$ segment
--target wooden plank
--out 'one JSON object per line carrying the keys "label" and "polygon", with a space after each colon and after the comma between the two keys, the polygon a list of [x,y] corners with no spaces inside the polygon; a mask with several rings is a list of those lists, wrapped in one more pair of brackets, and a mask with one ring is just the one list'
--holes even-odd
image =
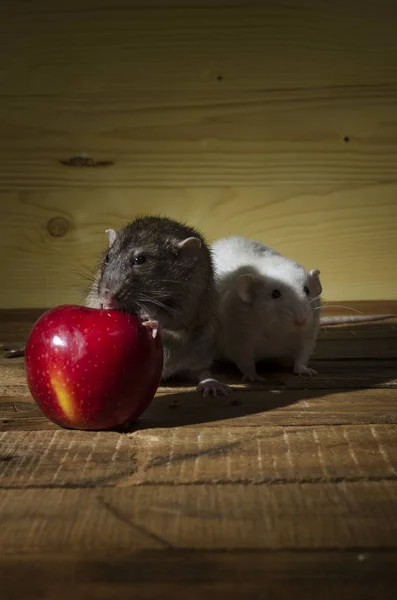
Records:
{"label": "wooden plank", "polygon": [[[0,309],[0,350],[7,344],[19,344],[25,342],[35,321],[47,310],[46,308],[28,309]],[[323,327],[319,333],[319,339],[350,339],[357,336],[366,339],[376,337],[384,338],[397,337],[397,318],[359,325],[352,324],[341,326]],[[323,312],[324,316],[341,316],[354,314],[358,315],[397,314],[397,300],[363,301],[327,302]]]}
{"label": "wooden plank", "polygon": [[384,359],[397,359],[397,347],[396,338],[375,338],[364,340],[359,338],[355,339],[353,333],[350,339],[333,340],[328,338],[324,338],[319,341],[313,354],[313,358],[318,359],[334,359],[338,360],[363,358]]}
{"label": "wooden plank", "polygon": [[[363,139],[373,140],[378,133],[383,144],[395,145],[393,131],[380,123],[371,123],[374,113],[382,111],[384,118],[392,122],[396,119],[395,103],[397,96],[396,81],[376,85],[356,85],[295,87],[266,89],[261,85],[255,89],[239,88],[231,95],[229,84],[207,88],[204,84],[200,89],[168,90],[136,88],[131,95],[110,90],[107,96],[90,92],[58,95],[43,93],[39,95],[26,94],[26,89],[16,96],[0,92],[0,103],[9,120],[2,123],[3,145],[8,144],[14,158],[28,157],[28,151],[37,151],[36,158],[48,156],[48,152],[72,151],[71,141],[83,137],[91,151],[108,157],[121,158],[121,153],[129,160],[134,153],[147,154],[157,142],[157,155],[166,149],[177,153],[182,146],[189,155],[202,155],[212,151],[233,155],[232,149],[241,148],[241,152],[271,154],[271,142],[277,155],[286,150],[288,162],[295,160],[286,143],[305,147],[310,156],[301,157],[302,165],[315,158],[309,152],[322,146],[338,161],[338,154],[351,160],[354,151],[364,161],[366,155],[356,144]],[[296,173],[294,181],[308,181]],[[324,182],[324,177],[315,171],[314,176]],[[275,174],[266,183],[277,181]],[[344,141],[344,133],[349,135],[349,141]],[[136,176],[131,175],[131,181],[137,181]],[[32,135],[32,124],[37,135]],[[62,110],[62,122],[58,119]],[[307,120],[309,110],[312,118]],[[21,189],[14,184],[12,189]],[[104,147],[104,136],[108,140]],[[359,179],[359,173],[352,172]]]}
{"label": "wooden plank", "polygon": [[121,486],[160,483],[174,484],[209,483],[246,483],[286,482],[349,481],[379,479],[397,479],[397,429],[395,425],[390,426],[284,427],[236,428],[220,427],[215,433],[213,428],[182,428],[165,433],[159,429],[135,432],[132,436],[137,449],[137,471],[117,484]]}
{"label": "wooden plank", "polygon": [[0,309],[0,361],[1,359],[1,349],[9,347],[14,347],[25,343],[27,339],[32,327],[36,321],[45,311],[45,309],[40,308],[38,309],[20,309],[12,310]]}
{"label": "wooden plank", "polygon": [[2,556],[0,560],[0,574],[3,600],[15,600],[27,597],[45,600],[69,600],[71,596],[76,600],[114,600],[133,596],[143,600],[178,599],[200,600],[204,597],[208,599],[255,599],[276,598],[280,600],[289,600],[293,594],[301,598],[315,595],[323,600],[333,600],[336,596],[341,600],[371,600],[378,597],[387,600],[394,600],[397,583],[396,567],[397,553],[393,552],[254,552],[237,551],[233,552],[160,551],[99,553],[90,549],[89,554],[44,556],[40,555]]}
{"label": "wooden plank", "polygon": [[[65,185],[109,188],[165,186],[174,188],[220,186],[259,186],[294,184],[387,183],[394,182],[397,151],[393,129],[373,122],[381,116],[394,126],[397,120],[397,85],[317,87],[251,91],[247,89],[231,94],[230,88],[184,91],[135,90],[131,95],[121,92],[98,99],[97,93],[71,97],[54,94],[0,96],[0,106],[7,119],[1,127],[2,143],[1,190],[26,191],[61,190]],[[91,158],[111,162],[106,168],[69,168],[61,162],[88,151]]]}
{"label": "wooden plank", "polygon": [[179,485],[188,484],[293,482],[344,481],[357,481],[386,479],[397,480],[397,425],[355,426],[279,427],[220,427],[215,431],[213,427],[143,430],[127,435],[112,433],[87,433],[78,431],[32,432],[4,432],[0,439],[0,487],[4,489],[15,488],[79,487],[134,486],[144,484],[158,484]]}
{"label": "wooden plank", "polygon": [[[363,385],[363,389],[345,391],[341,389],[332,391],[324,389],[258,391],[256,388],[240,390],[235,388],[232,395],[227,398],[210,399],[199,396],[194,389],[175,388],[159,393],[148,408],[138,420],[137,427],[141,429],[183,427],[188,425],[193,426],[219,427],[223,426],[234,427],[287,426],[361,424],[391,424],[397,422],[396,398],[395,387],[391,389],[366,389]],[[0,396],[0,431],[55,431],[58,427],[49,421],[27,395]]]}
{"label": "wooden plank", "polygon": [[[2,306],[39,306],[79,300],[83,283],[74,271],[92,267],[104,242],[103,229],[120,225],[141,211],[164,211],[202,227],[210,239],[229,233],[241,233],[262,239],[311,268],[314,254],[323,273],[326,298],[397,298],[393,258],[396,252],[394,224],[396,218],[395,133],[397,118],[395,3],[390,0],[349,4],[291,0],[290,4],[250,2],[182,3],[178,1],[168,7],[157,0],[148,4],[119,2],[115,8],[93,0],[71,1],[66,9],[44,1],[8,3],[1,5],[0,39],[3,61],[0,84],[0,172],[1,206],[0,251],[9,258],[1,266],[0,276],[5,283],[0,300]],[[68,168],[58,162],[80,153],[115,163],[107,168]],[[67,232],[61,237],[51,237],[47,226],[52,217],[65,219]]]}
{"label": "wooden plank", "polygon": [[[74,1],[66,8],[46,5],[44,19],[42,3],[23,5],[24,10],[2,10],[0,48],[4,55],[12,45],[14,51],[3,67],[3,77],[8,82],[7,95],[70,94],[71,88],[77,93],[95,92],[102,95],[107,90],[127,92],[128,97],[133,98],[138,89],[181,90],[223,85],[232,89],[282,88],[330,85],[377,84],[395,80],[396,44],[394,25],[396,10],[394,2],[382,0],[375,6],[370,0],[361,1],[359,11],[355,2],[350,4],[292,0],[289,5],[281,5],[275,1],[258,6],[218,7],[205,2],[206,8],[159,8],[154,11],[126,7],[126,3],[121,3],[111,10],[100,4],[99,8],[89,0],[88,5]],[[35,73],[34,77],[26,78],[28,73]]]}
{"label": "wooden plank", "polygon": [[397,481],[315,484],[192,486],[139,486],[131,488],[79,489],[64,489],[28,490],[9,490],[0,492],[0,509],[2,517],[0,532],[1,555],[38,553],[45,554],[77,552],[89,554],[91,550],[113,552],[140,549],[194,549],[198,550],[277,549],[312,550],[351,549],[396,550],[397,528]]}
{"label": "wooden plank", "polygon": [[322,425],[360,423],[394,423],[396,418],[396,393],[394,389],[374,390],[363,389],[347,391],[341,390],[331,392],[316,390],[276,390],[272,392],[254,391],[235,391],[231,397],[205,400],[192,391],[185,394],[177,393],[156,398],[141,417],[139,423],[139,428],[172,427],[190,425],[204,425],[212,427],[226,426],[303,425]]}
{"label": "wooden plank", "polygon": [[[361,359],[357,360],[338,360],[336,351],[332,360],[313,360],[311,364],[317,369],[319,374],[314,378],[298,377],[287,371],[279,371],[277,365],[263,363],[258,365],[258,369],[267,379],[267,383],[261,384],[243,384],[241,380],[241,374],[236,367],[231,364],[215,364],[214,369],[214,375],[220,379],[229,383],[236,389],[248,391],[252,389],[267,391],[276,389],[297,390],[323,390],[346,389],[393,388],[397,386],[397,364],[396,360]],[[0,352],[0,396],[11,397],[29,396],[29,390],[27,385],[24,364],[24,357],[10,359],[2,357]],[[188,391],[194,389],[191,381],[180,379],[159,386],[158,395]]]}
{"label": "wooden plank", "polygon": [[[165,206],[167,215],[187,221],[203,230],[210,241],[223,235],[240,234],[264,241],[311,269],[313,265],[321,269],[325,300],[397,299],[397,282],[390,275],[394,270],[395,238],[394,226],[397,216],[397,184],[356,186],[348,184],[326,185],[294,185],[260,186],[252,179],[253,186],[233,187],[230,180],[222,187],[185,187],[181,189],[165,187],[165,181],[157,187],[131,189],[113,179],[109,183],[112,189],[106,191],[103,178],[111,175],[97,175],[98,169],[76,169],[68,169],[68,180],[62,183],[63,189],[57,191],[52,187],[36,192],[31,191],[34,184],[29,176],[26,181],[30,191],[0,192],[1,231],[0,250],[8,259],[1,264],[0,273],[4,281],[0,302],[2,308],[39,308],[70,302],[80,303],[87,284],[87,275],[91,272],[106,242],[104,232],[109,227],[119,228],[141,212],[162,213]],[[51,236],[49,228],[52,218],[61,218],[65,224],[65,235],[58,237]],[[14,173],[14,179],[21,187],[23,179]],[[87,177],[96,186],[89,191]],[[136,173],[135,161],[127,172]],[[57,171],[55,180],[60,181],[63,171]],[[200,175],[201,181],[211,185],[207,178]],[[0,189],[4,180],[0,172]],[[211,164],[220,164],[212,158]],[[74,178],[77,188],[72,189]]]}

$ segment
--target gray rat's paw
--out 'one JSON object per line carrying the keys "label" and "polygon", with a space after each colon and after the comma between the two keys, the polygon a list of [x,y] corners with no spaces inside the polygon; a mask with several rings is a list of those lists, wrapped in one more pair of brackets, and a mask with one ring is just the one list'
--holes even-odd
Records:
{"label": "gray rat's paw", "polygon": [[142,320],[142,325],[151,329],[151,333],[154,340],[155,339],[158,333],[159,329],[159,325],[158,321],[150,320],[144,320],[143,322]]}
{"label": "gray rat's paw", "polygon": [[294,368],[293,372],[295,375],[302,376],[312,377],[318,375],[317,371],[311,368],[305,366],[301,364],[299,364],[294,366]]}
{"label": "gray rat's paw", "polygon": [[197,392],[202,393],[202,397],[207,397],[211,395],[215,397],[219,395],[226,396],[232,391],[229,386],[211,378],[209,378],[199,382],[197,386]]}
{"label": "gray rat's paw", "polygon": [[242,382],[249,382],[253,383],[257,382],[262,383],[266,382],[268,380],[264,377],[260,376],[256,374],[252,374],[254,375],[244,375],[242,378]]}

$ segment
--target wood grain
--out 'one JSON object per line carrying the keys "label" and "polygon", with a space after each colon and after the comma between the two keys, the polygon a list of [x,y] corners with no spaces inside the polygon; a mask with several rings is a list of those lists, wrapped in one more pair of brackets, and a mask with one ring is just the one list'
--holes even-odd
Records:
{"label": "wood grain", "polygon": [[[202,190],[195,188],[176,189],[154,188],[124,189],[117,192],[100,190],[88,191],[73,190],[36,192],[4,192],[0,194],[1,222],[0,251],[8,258],[1,263],[0,272],[4,282],[0,302],[2,308],[47,307],[56,304],[82,301],[82,295],[88,284],[85,277],[91,273],[105,244],[104,230],[111,226],[119,228],[138,213],[145,212],[163,213],[186,220],[204,231],[210,240],[229,234],[242,234],[265,241],[309,268],[321,268],[325,300],[397,299],[396,279],[390,276],[394,272],[395,226],[397,219],[397,185],[371,186],[352,187],[282,186],[267,188],[213,188]],[[71,225],[64,237],[52,237],[46,228],[50,220],[59,215]]]}
{"label": "wood grain", "polygon": [[[220,87],[269,88],[298,87],[395,82],[396,41],[394,28],[395,4],[389,0],[381,0],[376,6],[369,0],[360,2],[360,11],[355,3],[332,2],[307,0],[283,5],[273,1],[257,6],[242,4],[236,7],[210,5],[175,9],[169,4],[155,10],[128,8],[125,1],[112,10],[103,4],[73,0],[66,9],[45,3],[19,3],[23,10],[10,10],[9,2],[2,12],[0,46],[2,53],[13,47],[3,71],[9,85],[2,95],[34,95],[82,93],[126,92],[131,97],[140,89],[178,90]],[[22,76],[33,71],[35,76],[25,80]],[[17,28],[20,34],[18,38],[12,36]]]}
{"label": "wood grain", "polygon": [[[288,3],[233,0],[175,2],[123,0],[113,7],[101,0],[71,0],[66,7],[43,0],[34,3],[17,0],[0,5],[0,182],[0,252],[8,258],[0,266],[3,284],[0,307],[38,307],[80,301],[85,282],[81,275],[92,269],[105,242],[103,230],[120,226],[140,212],[160,212],[186,220],[201,228],[210,240],[232,232],[262,239],[307,266],[321,268],[326,299],[397,299],[394,257],[396,250],[397,79],[396,4],[390,0],[356,2],[292,0]],[[105,168],[68,168],[61,163],[77,155],[113,163]],[[53,237],[50,221],[62,218],[64,235]]]}
{"label": "wood grain", "polygon": [[156,429],[135,432],[131,434],[70,432],[58,430],[54,432],[4,432],[0,439],[0,488],[82,488],[116,486],[123,487],[159,484],[173,485],[231,483],[268,483],[387,480],[397,480],[397,447],[395,420],[393,425],[354,426],[278,427],[233,427],[221,426],[215,436],[213,427],[172,429],[167,431]]}
{"label": "wood grain", "polygon": [[[6,346],[17,346],[25,343],[36,320],[48,309],[42,308],[36,309],[0,309],[0,351]],[[343,326],[322,327],[319,332],[319,339],[350,339],[358,337],[362,340],[367,340],[377,338],[385,339],[397,337],[397,317],[389,319],[360,324],[351,324]],[[381,301],[360,301],[356,302],[346,301],[342,304],[330,302],[323,306],[323,316],[364,315],[384,315],[397,314],[397,301]],[[367,344],[364,342],[362,358],[366,358]],[[11,364],[18,364],[17,360]]]}
{"label": "wood grain", "polygon": [[[390,389],[367,389],[363,383],[362,388],[333,390],[322,389],[282,390],[265,391],[256,389],[234,389],[232,396],[227,399],[220,398],[215,401],[202,398],[192,389],[175,388],[163,394],[159,393],[137,423],[136,428],[141,429],[163,428],[170,429],[194,425],[199,431],[202,426],[214,428],[229,427],[295,426],[361,424],[381,424],[396,423],[397,418],[395,385]],[[0,432],[19,431],[55,431],[59,427],[48,421],[28,395],[21,395],[9,388],[6,396],[0,396]]]}
{"label": "wood grain", "polygon": [[258,599],[275,598],[285,600],[298,593],[300,597],[312,597],[313,589],[321,600],[334,600],[335,596],[342,600],[371,600],[377,597],[387,600],[394,600],[397,582],[396,569],[397,554],[393,551],[361,552],[357,551],[329,552],[278,552],[264,551],[204,552],[175,550],[164,552],[146,550],[142,552],[96,552],[90,548],[90,553],[67,555],[60,553],[45,556],[34,554],[24,554],[1,557],[0,572],[3,600],[19,600],[27,595],[45,600],[69,600],[72,581],[73,600],[116,600],[133,595],[143,600],[180,600],[187,598],[192,600],[213,599]]}
{"label": "wood grain", "polygon": [[60,551],[64,553],[105,549],[109,552],[136,549],[195,549],[199,550],[274,549],[326,550],[335,549],[396,549],[397,523],[395,517],[397,506],[397,481],[378,482],[260,485],[139,486],[131,488],[77,489],[44,489],[38,494],[36,489],[0,491],[0,506],[3,522],[0,532],[1,555],[39,552],[45,555]]}
{"label": "wood grain", "polygon": [[[326,334],[334,359],[314,361],[324,374],[311,381],[270,372],[268,387],[242,386],[230,368],[221,372],[236,388],[230,398],[203,399],[181,381],[159,388],[157,396],[131,433],[87,432],[58,429],[42,416],[27,391],[22,359],[0,359],[0,575],[2,599],[41,598],[105,599],[135,595],[140,598],[275,598],[288,600],[292,595],[347,600],[371,600],[375,597],[394,598],[396,585],[397,531],[396,359],[369,358],[378,340],[391,345],[395,340],[395,321],[359,328],[355,335],[361,358],[337,359],[341,345],[352,337],[350,328],[330,328]],[[0,311],[0,344],[19,336],[22,342],[36,313],[29,311]],[[376,303],[365,307],[378,313],[382,305]]]}

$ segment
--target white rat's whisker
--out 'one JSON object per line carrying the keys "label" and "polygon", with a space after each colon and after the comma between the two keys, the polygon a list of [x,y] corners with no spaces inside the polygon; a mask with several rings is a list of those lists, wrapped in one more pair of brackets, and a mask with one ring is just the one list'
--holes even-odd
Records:
{"label": "white rat's whisker", "polygon": [[317,300],[321,298],[322,296],[322,294],[319,294],[319,295],[311,299],[310,302],[313,303]]}
{"label": "white rat's whisker", "polygon": [[345,309],[349,311],[354,312],[360,315],[364,315],[365,313],[354,308],[342,305],[326,304],[322,306],[323,310],[325,308],[340,308]]}

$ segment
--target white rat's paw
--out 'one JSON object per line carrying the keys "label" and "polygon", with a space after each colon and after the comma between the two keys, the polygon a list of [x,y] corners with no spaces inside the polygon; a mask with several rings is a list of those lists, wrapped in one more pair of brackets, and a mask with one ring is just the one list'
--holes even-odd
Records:
{"label": "white rat's paw", "polygon": [[209,378],[199,382],[197,386],[197,392],[202,393],[203,397],[207,397],[207,396],[211,395],[215,397],[218,395],[226,396],[232,391],[229,386],[211,378]]}
{"label": "white rat's paw", "polygon": [[253,382],[251,383],[258,382],[265,382],[268,380],[264,377],[260,376],[256,374],[252,374],[254,375],[244,375],[242,378],[242,382]]}
{"label": "white rat's paw", "polygon": [[159,329],[159,325],[158,321],[152,320],[148,319],[150,320],[144,320],[142,323],[143,326],[148,327],[151,329],[151,333],[154,340],[155,339],[158,333]]}
{"label": "white rat's paw", "polygon": [[295,365],[293,372],[295,375],[302,376],[312,377],[318,375],[317,371],[311,368],[305,366],[301,364],[297,364],[299,365]]}

